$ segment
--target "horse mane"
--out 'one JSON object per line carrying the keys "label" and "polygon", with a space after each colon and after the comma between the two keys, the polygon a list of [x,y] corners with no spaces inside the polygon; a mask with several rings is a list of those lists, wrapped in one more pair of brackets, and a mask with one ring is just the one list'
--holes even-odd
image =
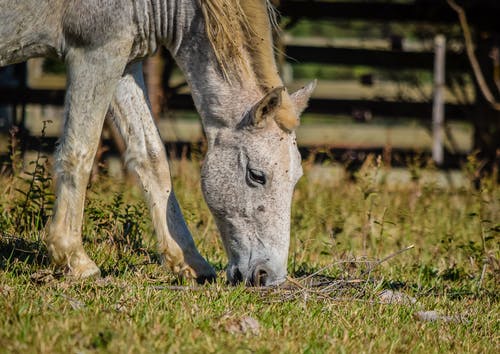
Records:
{"label": "horse mane", "polygon": [[245,14],[240,4],[240,0],[199,0],[205,21],[205,29],[209,40],[223,75],[226,80],[231,81],[233,77],[232,73],[243,70],[247,70],[242,50],[246,41],[251,31],[251,27]]}
{"label": "horse mane", "polygon": [[[223,76],[230,82],[234,79],[235,73],[249,74],[248,70],[252,69],[263,92],[266,93],[277,87],[284,86],[279,74],[274,56],[272,32],[280,33],[276,18],[276,11],[269,0],[200,0],[201,7],[205,22],[205,29]],[[289,131],[294,129],[298,124],[297,114],[288,94],[283,94],[281,109],[277,112],[276,121],[281,127]],[[251,69],[249,68],[244,55],[244,50],[249,51]]]}

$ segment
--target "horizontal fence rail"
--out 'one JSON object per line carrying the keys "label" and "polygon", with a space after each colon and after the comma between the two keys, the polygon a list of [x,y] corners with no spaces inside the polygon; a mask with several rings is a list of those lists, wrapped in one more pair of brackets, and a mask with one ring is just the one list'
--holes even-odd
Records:
{"label": "horizontal fence rail", "polygon": [[[434,52],[416,51],[399,51],[372,49],[344,48],[324,46],[287,45],[286,48],[286,54],[290,63],[294,64],[305,63],[335,64],[339,65],[360,66],[374,67],[388,69],[408,69],[433,70]],[[448,71],[470,71],[470,65],[465,54],[449,51],[446,55],[446,66]]]}
{"label": "horizontal fence rail", "polygon": [[[292,18],[301,18],[335,20],[356,20],[390,22],[419,22],[439,24],[457,24],[457,15],[448,5],[445,0],[416,0],[411,3],[393,3],[374,1],[353,2],[345,1],[337,1],[333,2],[309,0],[283,0],[279,9],[282,14]],[[483,29],[499,29],[498,15],[500,11],[500,2],[496,0],[480,1],[468,1],[464,9],[471,24],[480,24]]]}
{"label": "horizontal fence rail", "polygon": [[[444,0],[416,0],[410,3],[386,3],[374,1],[352,2],[344,1],[282,0],[279,10],[281,14],[290,18],[292,23],[299,19],[351,20],[397,22],[417,22],[448,25],[457,23],[457,17]],[[285,47],[287,61],[292,64],[311,63],[333,65],[362,66],[393,70],[425,70],[429,71],[433,70],[434,53],[430,51],[383,50],[379,49],[349,48],[327,45],[317,46],[292,43]],[[354,117],[359,112],[370,112],[372,117],[417,119],[430,126],[432,115],[432,102],[414,102],[383,99],[340,99],[334,98],[312,98],[307,111],[332,117],[336,115],[350,115]],[[380,154],[390,159],[393,165],[404,164],[411,158],[417,156],[430,157],[430,152],[380,148],[348,148],[331,146],[301,146],[303,156],[313,153],[316,160],[329,159],[354,165],[369,154]],[[13,88],[0,87],[0,105],[21,105],[32,104],[60,106],[64,104],[65,89],[34,89],[25,87]],[[500,1],[483,1],[476,3],[471,1],[466,9],[469,22],[473,25],[480,22],[482,29],[499,28],[498,15],[500,11]],[[477,109],[476,104],[460,104],[450,103],[443,106],[447,119],[463,121],[469,120]],[[446,69],[451,72],[470,72],[470,66],[466,57],[463,53],[448,51],[446,55]],[[23,145],[28,149],[52,151],[56,142],[55,138],[43,138],[31,136],[29,132],[24,132]],[[170,110],[194,110],[193,100],[189,94],[174,94],[168,98],[167,106]],[[194,142],[166,143],[170,151],[189,151],[199,149],[202,143]],[[443,168],[458,167],[464,159],[463,154],[451,154],[445,151],[445,162]]]}
{"label": "horizontal fence rail", "polygon": [[[395,167],[403,167],[409,164],[417,164],[424,165],[432,160],[431,151],[421,151],[397,148],[369,147],[357,148],[341,147],[326,144],[328,145],[306,146],[299,146],[299,150],[304,160],[311,160],[317,163],[322,163],[328,161],[337,162],[343,164],[349,170],[356,171],[369,155],[378,156],[382,156],[385,165]],[[201,160],[207,145],[202,141],[195,142],[179,141],[174,142],[165,142],[165,148],[170,158],[190,158],[195,157]],[[58,138],[54,137],[43,137],[26,134],[20,136],[24,150],[37,151],[43,153],[50,154],[54,152],[57,145]],[[439,166],[442,170],[462,168],[467,156],[463,153],[457,153],[451,154],[445,150],[445,162]],[[105,159],[111,156],[119,156],[118,151],[114,146],[114,142],[109,139],[105,139],[101,142],[107,147],[101,158]],[[8,154],[0,155],[0,167],[5,164],[8,164],[10,158]]]}
{"label": "horizontal fence rail", "polygon": [[[397,118],[400,117],[418,119],[424,121],[431,121],[432,111],[432,103],[420,102],[411,102],[353,99],[311,98],[308,108],[308,112],[313,113],[333,115],[338,114],[345,114],[349,115],[358,110],[366,110],[371,112],[373,116]],[[0,104],[11,104],[20,105],[29,104],[52,105],[63,105],[65,90],[29,89],[0,88]],[[467,120],[470,113],[474,108],[474,105],[446,104],[445,107],[446,115],[454,120]],[[195,110],[193,101],[190,95],[186,94],[177,94],[168,99],[168,107],[175,110]]]}

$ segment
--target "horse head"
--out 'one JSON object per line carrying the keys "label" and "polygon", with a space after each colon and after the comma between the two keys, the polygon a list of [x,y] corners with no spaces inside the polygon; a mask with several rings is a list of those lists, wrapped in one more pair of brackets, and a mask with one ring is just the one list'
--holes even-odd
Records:
{"label": "horse head", "polygon": [[[290,95],[281,87],[273,89],[247,111],[243,118],[237,125],[219,129],[209,148],[202,169],[202,188],[205,198],[218,226],[229,261],[227,276],[230,283],[242,282],[253,285],[275,285],[284,281],[287,273],[287,260],[290,237],[290,216],[291,204],[294,187],[302,174],[301,159],[297,146],[293,123],[288,125],[283,116],[289,114],[288,122],[292,122],[302,113],[315,86],[315,82]],[[292,103],[292,107],[286,107],[285,100]]]}

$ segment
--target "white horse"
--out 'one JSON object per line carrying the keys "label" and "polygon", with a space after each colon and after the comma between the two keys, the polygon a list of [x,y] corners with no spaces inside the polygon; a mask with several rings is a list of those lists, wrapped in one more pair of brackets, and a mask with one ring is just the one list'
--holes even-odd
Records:
{"label": "white horse", "polygon": [[217,223],[229,260],[227,274],[229,282],[243,281],[250,284],[273,285],[285,280],[290,233],[290,211],[293,189],[302,172],[294,131],[299,122],[298,117],[306,106],[314,83],[291,95],[284,89],[273,56],[268,0],[0,0],[0,67],[38,56],[57,56],[66,62],[68,82],[65,103],[65,124],[56,155],[56,203],[46,242],[52,261],[73,276],[86,277],[99,274],[99,269],[84,250],[81,235],[85,193],[105,116],[109,111],[127,146],[125,159],[129,168],[137,174],[149,206],[163,263],[180,276],[193,277],[200,281],[215,277],[215,271],[198,252],[182,215],[173,191],[165,151],[153,119],[144,86],[140,60],[154,52],[162,44],[171,52],[187,79],[208,140],[208,150],[202,169],[202,190]]}

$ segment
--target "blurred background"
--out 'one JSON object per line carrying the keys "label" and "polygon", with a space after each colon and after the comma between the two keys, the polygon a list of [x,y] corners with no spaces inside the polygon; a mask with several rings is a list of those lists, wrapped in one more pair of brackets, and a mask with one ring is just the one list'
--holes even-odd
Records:
{"label": "blurred background", "polygon": [[[337,164],[350,173],[357,170],[369,156],[381,156],[385,166],[404,167],[411,161],[448,170],[460,169],[471,154],[482,161],[478,175],[499,165],[500,115],[496,101],[500,96],[500,20],[500,2],[496,0],[424,0],[376,1],[274,0],[280,15],[281,33],[275,36],[277,59],[285,84],[292,92],[313,79],[318,79],[318,85],[297,133],[299,145],[304,158],[320,163],[327,161]],[[6,166],[12,157],[12,139],[25,156],[29,156],[30,151],[52,152],[61,130],[65,79],[64,63],[51,59],[34,59],[26,63],[0,69],[0,158]],[[144,62],[144,70],[153,111],[170,157],[189,156],[193,153],[203,153],[204,141],[200,123],[183,76],[166,50],[162,50]],[[119,156],[124,146],[108,123],[96,159],[96,170],[118,175],[123,174]],[[464,30],[471,33],[469,47],[480,70],[473,71],[464,38]],[[468,22],[459,21],[460,10]]]}

